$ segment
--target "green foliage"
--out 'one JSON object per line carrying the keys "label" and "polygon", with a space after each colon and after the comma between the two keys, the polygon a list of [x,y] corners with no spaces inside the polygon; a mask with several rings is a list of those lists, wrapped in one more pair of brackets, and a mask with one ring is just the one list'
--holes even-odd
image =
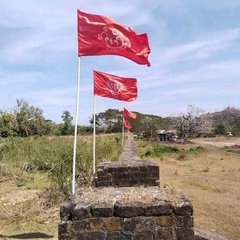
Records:
{"label": "green foliage", "polygon": [[12,113],[4,112],[0,110],[0,137],[5,137],[16,136],[17,121],[15,117]]}
{"label": "green foliage", "polygon": [[147,138],[154,138],[156,135],[156,131],[160,129],[168,129],[171,124],[171,122],[167,119],[163,119],[162,117],[154,115],[146,114],[145,115],[143,114],[137,113],[137,119],[135,120],[129,120],[129,121],[133,127],[132,130],[133,132],[140,133],[142,132],[144,137]]}
{"label": "green foliage", "polygon": [[163,155],[164,154],[169,154],[178,153],[180,151],[177,147],[169,146],[153,146],[153,147],[147,150],[144,155],[147,157],[159,157]]}
{"label": "green foliage", "polygon": [[61,129],[61,135],[70,135],[74,133],[74,130],[72,124],[73,117],[71,115],[69,111],[64,111],[61,117],[62,117],[63,122],[64,122]]}
{"label": "green foliage", "polygon": [[[99,112],[101,113],[96,114],[95,118],[96,122],[96,126],[103,130],[103,132],[108,133],[118,133],[122,131],[122,112],[116,109],[109,109],[104,112]],[[93,124],[93,117],[90,119],[90,123]]]}
{"label": "green foliage", "polygon": [[[51,183],[53,190],[65,195],[71,191],[72,172],[73,154],[73,137],[40,137],[18,138],[7,138],[0,147],[0,174],[6,176],[17,179],[16,185],[21,186],[26,185],[30,175],[33,174],[37,174],[40,172],[47,175]],[[77,141],[76,167],[77,181],[79,185],[89,185],[92,175],[93,170],[92,161],[92,137],[79,137]],[[118,135],[107,136],[97,137],[96,142],[96,162],[117,160],[122,148],[120,138]]]}
{"label": "green foliage", "polygon": [[234,118],[231,123],[232,129],[231,129],[234,135],[236,136],[240,136],[240,116],[238,116]]}
{"label": "green foliage", "polygon": [[[91,126],[78,126],[78,130],[77,130],[79,135],[89,135],[93,133],[93,127]],[[96,133],[99,133],[98,128],[96,128]]]}
{"label": "green foliage", "polygon": [[28,102],[22,99],[17,99],[17,105],[14,109],[14,115],[16,119],[17,125],[16,131],[18,136],[22,137],[26,137],[36,135],[45,135],[49,133],[50,131],[49,126],[50,128],[49,122],[46,121],[43,115],[43,111],[39,108],[37,108],[28,104]]}
{"label": "green foliage", "polygon": [[[155,136],[157,130],[167,128],[171,123],[169,119],[163,119],[162,117],[154,115],[146,114],[142,114],[137,112],[133,112],[137,114],[137,118],[133,120],[134,119],[127,119],[130,123],[132,127],[131,131],[139,134],[144,132],[144,137],[149,138],[151,138]],[[99,114],[96,114],[96,126],[98,127],[98,131],[102,131],[108,133],[114,133],[121,132],[122,130],[122,111],[120,111],[116,109],[109,109],[104,112],[100,112]],[[91,118],[90,122],[92,125],[93,121],[93,118]]]}
{"label": "green foliage", "polygon": [[226,124],[223,123],[223,122],[219,122],[215,124],[214,129],[214,133],[220,135],[226,135],[227,133],[227,128]]}

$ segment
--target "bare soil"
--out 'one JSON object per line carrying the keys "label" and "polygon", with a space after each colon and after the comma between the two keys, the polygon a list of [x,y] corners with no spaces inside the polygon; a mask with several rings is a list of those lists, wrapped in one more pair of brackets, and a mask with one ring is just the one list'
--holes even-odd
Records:
{"label": "bare soil", "polygon": [[160,185],[164,188],[175,188],[179,189],[189,198],[193,205],[194,209],[194,217],[195,227],[220,233],[226,235],[231,239],[240,239],[240,155],[239,151],[231,151],[231,146],[236,150],[240,145],[240,138],[212,138],[210,139],[199,139],[193,140],[191,144],[176,146],[186,150],[191,148],[202,147],[204,151],[194,154],[187,154],[178,159],[175,157],[164,157],[160,162]]}

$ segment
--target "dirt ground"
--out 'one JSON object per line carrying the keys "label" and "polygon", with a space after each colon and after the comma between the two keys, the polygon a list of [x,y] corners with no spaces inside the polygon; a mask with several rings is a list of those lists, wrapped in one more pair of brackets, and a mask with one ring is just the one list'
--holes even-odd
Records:
{"label": "dirt ground", "polygon": [[204,151],[195,155],[187,156],[181,160],[177,160],[173,158],[163,158],[160,164],[160,183],[161,187],[170,188],[176,188],[181,189],[184,194],[189,198],[193,205],[194,209],[194,217],[195,227],[208,230],[229,236],[232,239],[240,240],[240,156],[240,152],[233,152],[223,148],[223,146],[234,146],[240,150],[240,138],[215,138],[213,139],[198,139],[193,141],[194,143],[189,146],[185,146],[185,148],[200,146],[204,147]]}
{"label": "dirt ground", "polygon": [[49,239],[56,240],[58,239],[57,232],[57,228],[59,220],[59,205],[52,208],[46,208],[43,203],[44,198],[42,190],[38,190],[28,189],[24,187],[17,187],[14,179],[7,181],[0,181],[0,240],[16,239],[43,240]]}
{"label": "dirt ground", "polygon": [[[160,188],[174,188],[179,189],[189,198],[193,205],[194,209],[194,221],[195,227],[220,233],[229,237],[229,239],[236,240],[240,240],[240,153],[223,149],[224,146],[240,146],[240,138],[207,138],[194,140],[192,144],[175,145],[179,148],[185,150],[202,146],[204,150],[196,154],[184,155],[178,159],[172,156],[152,160],[159,162],[160,168]],[[35,239],[42,240],[50,239],[57,240],[57,228],[59,220],[59,206],[47,210],[43,208],[39,199],[42,195],[37,191],[18,188],[14,185],[14,180],[6,182],[0,182],[0,239],[6,240],[11,239]],[[31,203],[34,198],[34,207]],[[35,208],[33,212],[28,210]]]}

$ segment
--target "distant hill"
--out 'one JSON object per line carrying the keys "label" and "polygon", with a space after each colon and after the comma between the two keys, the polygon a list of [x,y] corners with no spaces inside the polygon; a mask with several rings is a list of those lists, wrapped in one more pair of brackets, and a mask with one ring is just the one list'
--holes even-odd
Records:
{"label": "distant hill", "polygon": [[229,107],[225,108],[225,109],[221,111],[208,114],[207,113],[207,117],[212,119],[214,121],[230,121],[238,117],[240,117],[240,109],[238,108],[232,107]]}

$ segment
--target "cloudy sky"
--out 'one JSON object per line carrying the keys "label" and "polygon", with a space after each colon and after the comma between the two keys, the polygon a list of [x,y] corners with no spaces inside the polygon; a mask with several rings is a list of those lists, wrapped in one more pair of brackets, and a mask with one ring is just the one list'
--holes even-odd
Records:
{"label": "cloudy sky", "polygon": [[124,0],[120,1],[106,0],[74,0],[70,1],[56,0],[47,1],[37,0],[0,0],[0,109],[10,111],[16,104],[16,99],[24,99],[31,105],[41,108],[45,117],[59,123],[63,112],[68,109],[75,118],[77,79],[77,9],[90,13],[109,17],[132,28],[138,33],[147,33],[151,50],[149,58],[152,67],[139,65],[128,59],[118,56],[108,56],[86,57],[81,58],[81,74],[79,124],[83,125],[88,124],[93,110],[93,94],[92,73],[93,69],[124,77],[137,77],[139,96],[136,101],[128,103],[106,98],[97,97],[96,112],[101,112],[111,108],[122,110],[124,107],[133,111],[163,116],[177,115],[181,112],[186,112],[188,104],[201,108],[207,112],[219,111],[228,106],[240,107],[240,0],[148,0]]}

